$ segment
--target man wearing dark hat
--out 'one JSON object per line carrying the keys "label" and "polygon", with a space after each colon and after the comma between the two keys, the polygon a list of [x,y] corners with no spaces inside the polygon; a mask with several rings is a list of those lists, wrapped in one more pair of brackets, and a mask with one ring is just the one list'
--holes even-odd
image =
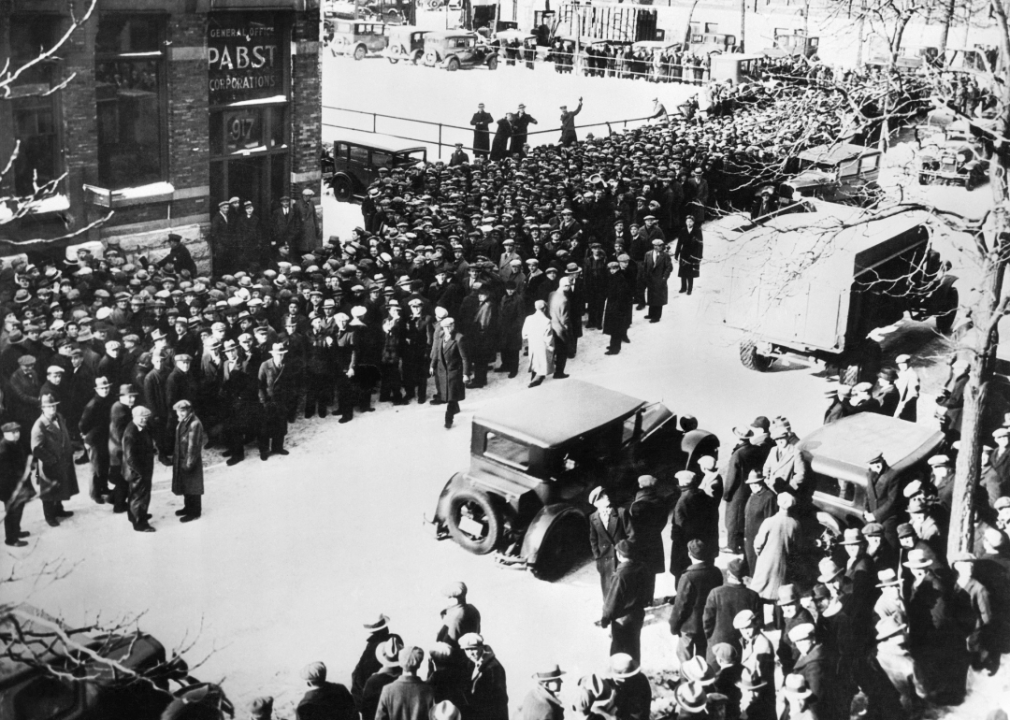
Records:
{"label": "man wearing dark hat", "polygon": [[166,446],[170,448],[174,441],[175,426],[177,421],[175,413],[171,411],[175,404],[181,400],[187,400],[194,404],[196,400],[196,383],[190,371],[193,363],[193,356],[185,352],[179,352],[174,357],[175,367],[168,375],[165,382],[167,422],[166,433],[167,433]]}
{"label": "man wearing dark hat", "polygon": [[226,274],[231,271],[232,265],[233,237],[237,220],[231,217],[229,201],[220,201],[218,205],[218,211],[212,218],[208,238],[213,261],[213,270],[217,275]]}
{"label": "man wearing dark hat", "polygon": [[122,439],[123,476],[129,487],[129,505],[128,518],[137,532],[155,532],[149,521],[149,508],[156,451],[148,426],[152,413],[148,408],[139,405],[133,407],[131,413],[131,421],[123,432]]}
{"label": "man wearing dark hat", "polygon": [[271,238],[271,259],[275,258],[281,246],[291,247],[300,230],[300,218],[291,205],[291,198],[287,196],[280,197],[279,205],[272,215],[270,232]]}
{"label": "man wearing dark hat", "polygon": [[263,417],[259,435],[259,449],[261,460],[266,461],[271,454],[287,455],[290,453],[283,447],[287,430],[288,406],[291,401],[293,387],[285,362],[285,358],[288,351],[286,344],[281,342],[274,342],[269,357],[260,367],[258,376],[259,390],[259,399],[262,407]]}
{"label": "man wearing dark hat", "polygon": [[378,711],[380,698],[385,687],[394,682],[402,673],[402,668],[399,662],[399,654],[403,647],[403,642],[397,637],[393,637],[378,646],[376,650],[376,658],[381,667],[367,679],[362,690],[362,703],[361,716],[362,720],[375,720]]}
{"label": "man wearing dark hat", "polygon": [[64,510],[63,503],[79,492],[73,457],[73,449],[66,420],[58,412],[59,401],[52,394],[43,394],[40,399],[41,415],[36,421],[31,432],[31,451],[37,462],[39,496],[43,503],[44,516],[50,527],[58,525],[59,518],[69,517],[74,513]]}
{"label": "man wearing dark hat", "polygon": [[365,683],[372,675],[380,670],[382,666],[376,654],[380,645],[395,637],[402,644],[402,639],[389,631],[389,618],[381,613],[377,619],[364,623],[363,627],[368,634],[364,649],[351,675],[351,692],[356,708],[361,711],[362,695]]}
{"label": "man wearing dark hat", "polygon": [[744,548],[748,571],[752,574],[757,564],[757,553],[754,545],[755,539],[762,524],[765,520],[775,515],[778,510],[776,495],[768,486],[764,479],[758,471],[751,471],[746,481],[751,493],[745,505],[744,518]]}
{"label": "man wearing dark hat", "polygon": [[744,585],[745,563],[741,558],[733,558],[727,565],[724,584],[712,589],[707,597],[702,617],[703,626],[709,651],[706,656],[711,664],[714,660],[710,650],[716,644],[727,643],[740,650],[740,637],[733,625],[733,621],[740,612],[747,610],[757,613],[762,611],[762,601],[758,594]]}
{"label": "man wearing dark hat", "polygon": [[111,394],[111,384],[106,376],[95,379],[94,395],[85,407],[79,422],[79,428],[91,466],[92,479],[91,488],[91,497],[96,503],[104,504],[109,493],[109,435],[112,405],[116,401]]}
{"label": "man wearing dark hat", "polygon": [[562,720],[564,716],[564,706],[558,695],[561,689],[564,673],[556,663],[553,667],[534,673],[533,678],[536,683],[523,700],[520,711],[519,720]]}
{"label": "man wearing dark hat", "polygon": [[901,399],[901,395],[895,384],[897,377],[897,371],[891,368],[881,370],[878,374],[878,378],[876,386],[873,391],[872,395],[879,405],[879,412],[884,415],[890,417],[894,417]]}
{"label": "man wearing dark hat", "polygon": [[706,511],[708,506],[707,497],[699,488],[699,479],[695,472],[688,470],[681,470],[674,474],[681,492],[674,508],[670,534],[669,572],[678,579],[691,562],[689,558],[688,543],[694,539],[712,538],[712,529],[709,525],[711,518]]}
{"label": "man wearing dark hat", "polygon": [[722,573],[711,564],[710,551],[701,539],[693,539],[687,542],[687,548],[690,564],[679,577],[676,599],[670,618],[671,633],[678,636],[677,656],[682,663],[697,655],[704,656],[707,650],[707,639],[704,631],[703,616],[709,593],[723,582]]}
{"label": "man wearing dark hat", "polygon": [[5,545],[12,547],[23,547],[28,544],[22,539],[30,534],[21,530],[21,521],[25,504],[37,493],[30,479],[32,457],[20,444],[20,425],[16,422],[7,422],[0,429],[4,435],[0,443],[0,500],[4,505],[4,517]]}
{"label": "man wearing dark hat", "polygon": [[168,241],[170,249],[168,254],[156,263],[154,263],[154,267],[160,270],[167,265],[171,264],[177,272],[188,271],[194,278],[197,274],[197,267],[189,251],[182,242],[182,237],[176,233],[169,233],[168,237]]}
{"label": "man wearing dark hat", "polygon": [[590,544],[600,578],[603,597],[605,601],[614,574],[618,565],[615,547],[617,543],[626,538],[628,533],[626,517],[622,509],[613,507],[606,491],[603,487],[597,487],[589,494],[589,501],[597,509],[589,517],[590,535]]}
{"label": "man wearing dark hat", "polygon": [[618,564],[604,602],[600,625],[603,629],[611,625],[611,654],[626,653],[637,660],[640,656],[640,638],[646,607],[652,600],[655,583],[655,576],[649,567],[637,558],[637,549],[628,539],[617,542],[616,549]]}
{"label": "man wearing dark hat", "polygon": [[867,462],[868,468],[866,487],[866,504],[863,514],[864,521],[878,524],[882,526],[885,539],[892,553],[897,551],[898,545],[896,533],[899,509],[898,502],[900,487],[900,478],[889,466],[882,452],[877,451]]}
{"label": "man wearing dark hat", "polygon": [[128,508],[128,484],[124,478],[122,440],[123,434],[132,419],[132,409],[137,404],[138,392],[133,384],[124,384],[119,388],[117,401],[112,404],[110,412],[109,433],[109,478],[112,489],[113,513],[119,513],[126,512]]}
{"label": "man wearing dark hat", "polygon": [[327,667],[321,662],[314,662],[302,669],[301,676],[309,688],[296,707],[296,720],[317,720],[323,718],[330,720],[360,720],[350,693],[344,685],[327,682]]}
{"label": "man wearing dark hat", "polygon": [[723,500],[726,504],[724,520],[727,537],[727,548],[730,552],[742,553],[744,549],[745,507],[751,493],[751,486],[746,482],[752,470],[760,474],[769,453],[774,444],[769,437],[770,422],[764,416],[760,416],[747,428],[734,428],[734,432],[740,440],[730,457],[727,470]]}
{"label": "man wearing dark hat", "polygon": [[[36,357],[27,354],[21,356],[17,361],[17,370],[10,376],[9,385],[10,390],[8,408],[11,416],[24,428],[32,428],[41,412],[40,395],[41,385],[36,370]],[[23,434],[21,441],[27,451],[29,445],[30,431]]]}
{"label": "man wearing dark hat", "polygon": [[493,120],[493,116],[486,111],[483,103],[479,103],[477,112],[472,117],[469,124],[474,127],[474,131],[472,143],[474,151],[475,157],[479,158],[488,156],[490,145],[490,134],[489,130],[490,124]]}
{"label": "man wearing dark hat", "polygon": [[177,417],[174,442],[172,484],[172,494],[183,496],[184,507],[176,513],[182,523],[188,523],[199,518],[202,513],[202,496],[204,492],[203,465],[203,450],[207,443],[207,438],[202,423],[194,412],[192,403],[187,400],[180,400],[173,408]]}

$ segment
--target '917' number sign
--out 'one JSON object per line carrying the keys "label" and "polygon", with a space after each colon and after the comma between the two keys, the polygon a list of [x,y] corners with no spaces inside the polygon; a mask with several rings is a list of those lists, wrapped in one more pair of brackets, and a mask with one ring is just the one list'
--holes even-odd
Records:
{"label": "'917' number sign", "polygon": [[262,125],[260,111],[244,110],[227,113],[225,117],[225,130],[228,153],[233,153],[258,147],[262,144]]}

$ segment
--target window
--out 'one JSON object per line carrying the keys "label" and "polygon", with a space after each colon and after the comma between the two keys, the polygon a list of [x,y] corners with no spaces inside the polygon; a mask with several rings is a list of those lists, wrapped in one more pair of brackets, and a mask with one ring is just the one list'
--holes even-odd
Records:
{"label": "window", "polygon": [[163,142],[164,56],[162,39],[163,21],[157,16],[129,16],[112,14],[100,17],[96,44],[96,89],[99,147],[99,183],[108,188],[132,187],[160,181],[166,176]]}
{"label": "window", "polygon": [[529,468],[529,447],[520,443],[492,432],[488,432],[485,437],[485,446],[484,455],[490,458],[521,469]]}
{"label": "window", "polygon": [[868,156],[864,156],[860,158],[860,172],[863,173],[871,172],[877,168],[880,155],[870,155]]}
{"label": "window", "polygon": [[350,159],[351,163],[359,164],[364,166],[368,166],[369,160],[369,152],[367,147],[357,146],[352,145],[350,148]]}
{"label": "window", "polygon": [[334,143],[334,149],[333,156],[334,160],[339,159],[337,158],[346,160],[348,156],[348,146],[344,143]]}
{"label": "window", "polygon": [[373,150],[372,155],[372,165],[376,168],[389,168],[392,163],[392,159],[389,153],[376,150]]}
{"label": "window", "polygon": [[[25,70],[15,81],[11,89],[14,136],[19,143],[18,154],[13,167],[14,191],[19,195],[25,196],[34,193],[35,184],[42,185],[60,175],[57,127],[55,120],[57,96],[43,96],[59,78],[59,70],[57,60],[47,60],[35,64]],[[15,71],[36,59],[42,50],[50,48],[57,42],[60,23],[56,18],[35,15],[30,17],[15,17],[11,19],[10,41],[11,45],[11,69]]]}
{"label": "window", "polygon": [[622,445],[629,443],[636,437],[636,431],[640,430],[641,424],[641,413],[636,413],[624,420],[622,434]]}
{"label": "window", "polygon": [[847,502],[852,502],[855,494],[855,487],[852,483],[827,476],[814,473],[814,489],[816,491]]}

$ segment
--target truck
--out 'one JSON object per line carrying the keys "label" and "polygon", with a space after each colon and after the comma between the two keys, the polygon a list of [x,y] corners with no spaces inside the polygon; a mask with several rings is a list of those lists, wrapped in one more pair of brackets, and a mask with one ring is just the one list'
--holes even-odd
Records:
{"label": "truck", "polygon": [[904,211],[888,216],[875,216],[856,207],[806,200],[766,215],[741,228],[743,232],[734,240],[735,260],[730,270],[724,323],[746,332],[739,345],[740,362],[749,369],[766,372],[778,357],[795,356],[837,367],[842,381],[847,384],[874,378],[879,369],[880,347],[869,336],[872,331],[900,321],[907,315],[914,320],[934,320],[937,333],[951,333],[958,307],[957,278],[931,245],[932,217],[923,211]]}
{"label": "truck", "polygon": [[561,578],[589,554],[588,517],[594,510],[587,497],[596,486],[604,486],[614,506],[632,501],[637,488],[637,478],[644,473],[656,476],[658,493],[672,504],[677,488],[673,474],[684,469],[698,470],[698,459],[705,455],[717,456],[719,441],[714,434],[697,428],[697,421],[688,415],[679,418],[662,403],[646,401],[590,383],[570,379],[528,392],[521,392],[486,403],[472,420],[469,469],[453,474],[440,493],[432,523],[437,539],[452,539],[464,549],[479,555],[494,554],[500,564],[529,571],[540,580],[551,581]]}

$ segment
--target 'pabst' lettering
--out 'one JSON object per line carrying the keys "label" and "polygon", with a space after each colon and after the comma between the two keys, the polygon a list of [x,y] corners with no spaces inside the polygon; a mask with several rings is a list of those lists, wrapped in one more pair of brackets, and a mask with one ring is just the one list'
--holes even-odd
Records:
{"label": "'pabst' lettering", "polygon": [[223,70],[230,70],[255,69],[274,66],[277,47],[276,45],[259,45],[251,47],[241,46],[230,48],[208,47],[208,61],[210,69]]}

